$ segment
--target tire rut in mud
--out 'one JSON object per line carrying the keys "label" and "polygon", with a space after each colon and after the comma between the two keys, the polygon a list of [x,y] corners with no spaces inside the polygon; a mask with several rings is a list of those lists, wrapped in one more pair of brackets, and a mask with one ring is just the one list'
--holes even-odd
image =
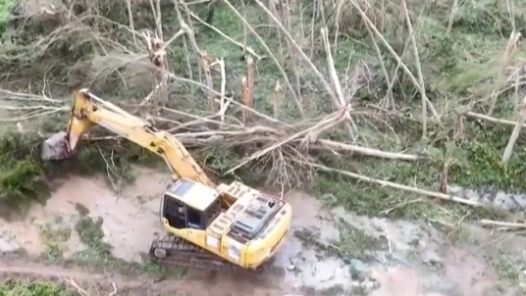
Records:
{"label": "tire rut in mud", "polygon": [[288,293],[278,288],[270,287],[263,287],[259,284],[251,282],[243,283],[235,279],[227,280],[210,277],[206,278],[195,278],[167,279],[160,281],[154,279],[146,275],[142,276],[126,276],[116,273],[95,272],[91,270],[87,271],[79,267],[66,267],[22,260],[8,260],[0,258],[0,281],[11,279],[19,279],[42,280],[58,282],[64,282],[72,280],[82,287],[88,289],[92,288],[98,291],[113,290],[113,284],[118,288],[122,295],[133,295],[168,294],[213,296],[230,295],[234,296],[249,295],[256,295],[281,296]]}

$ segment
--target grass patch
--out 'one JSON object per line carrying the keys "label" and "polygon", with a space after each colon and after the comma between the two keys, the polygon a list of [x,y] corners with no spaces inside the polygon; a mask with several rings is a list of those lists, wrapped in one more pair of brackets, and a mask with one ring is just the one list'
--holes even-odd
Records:
{"label": "grass patch", "polygon": [[21,281],[10,281],[5,283],[0,284],[0,295],[3,296],[70,296],[81,295],[74,292],[65,286],[51,282],[39,281],[29,283]]}
{"label": "grass patch", "polygon": [[348,225],[344,225],[340,230],[340,238],[337,244],[340,249],[343,257],[347,259],[370,260],[375,257],[374,251],[382,250],[386,248],[387,244],[386,240],[370,235],[364,231]]}
{"label": "grass patch", "polygon": [[91,268],[107,270],[115,270],[122,274],[134,275],[147,274],[153,277],[161,279],[166,277],[179,278],[185,274],[185,269],[161,265],[150,261],[147,255],[144,254],[144,263],[130,262],[114,257],[110,252],[112,248],[110,245],[104,242],[104,233],[102,229],[103,222],[102,218],[95,218],[84,215],[82,215],[77,223],[75,227],[82,243],[87,246],[87,249],[77,254],[73,259],[67,260],[63,263],[68,264],[72,263]]}
{"label": "grass patch", "polygon": [[16,133],[5,133],[0,138],[0,196],[0,204],[5,211],[0,210],[0,216],[8,218],[13,215],[12,209],[17,213],[22,213],[34,202],[44,204],[54,189],[52,183],[53,178],[66,176],[70,174],[90,175],[102,173],[106,175],[108,183],[114,190],[118,190],[123,185],[134,180],[131,171],[131,164],[136,163],[148,166],[156,165],[161,161],[158,157],[138,146],[127,143],[110,147],[98,144],[81,146],[76,156],[69,160],[58,162],[45,162],[40,159],[40,146],[43,140],[35,135],[26,136]]}
{"label": "grass patch", "polygon": [[98,253],[103,252],[105,253],[109,251],[110,246],[103,242],[104,234],[102,227],[103,220],[101,217],[95,218],[84,216],[79,219],[75,226],[75,229],[79,236],[82,243],[83,243],[91,249]]}
{"label": "grass patch", "polygon": [[349,225],[346,223],[339,229],[340,239],[334,242],[328,243],[321,241],[319,235],[307,229],[295,231],[294,236],[301,240],[306,246],[312,246],[326,255],[338,257],[346,261],[353,259],[364,260],[364,261],[371,260],[374,256],[374,252],[386,248],[386,242],[381,238],[367,234],[365,231]]}
{"label": "grass patch", "polygon": [[499,253],[493,259],[493,266],[498,276],[502,279],[510,282],[515,285],[524,285],[525,281],[524,271],[526,270],[526,267],[522,259],[517,255],[507,251],[499,250]]}
{"label": "grass patch", "polygon": [[[9,26],[9,22],[11,18],[13,9],[15,8],[17,4],[15,0],[5,0],[1,2],[0,3],[0,32],[4,32]],[[0,36],[1,37],[1,33]]]}
{"label": "grass patch", "polygon": [[14,206],[19,209],[35,201],[41,202],[45,201],[47,188],[43,178],[43,169],[36,156],[37,150],[37,144],[33,140],[19,135],[11,134],[4,134],[0,139],[0,161],[2,164],[0,167],[0,203],[6,206]]}
{"label": "grass patch", "polygon": [[45,256],[46,260],[51,262],[55,262],[61,258],[63,254],[63,244],[69,240],[71,234],[71,230],[69,226],[61,224],[46,224],[40,226],[40,234],[42,238],[46,245],[46,249]]}
{"label": "grass patch", "polygon": [[86,217],[89,213],[90,212],[88,208],[85,206],[79,203],[76,203],[75,206],[76,211],[78,212],[81,217]]}

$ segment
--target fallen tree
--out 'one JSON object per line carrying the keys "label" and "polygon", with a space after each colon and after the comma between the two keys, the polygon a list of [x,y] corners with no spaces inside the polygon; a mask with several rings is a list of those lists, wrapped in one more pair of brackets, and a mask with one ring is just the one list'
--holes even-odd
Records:
{"label": "fallen tree", "polygon": [[[72,90],[88,86],[98,95],[172,133],[219,175],[241,174],[255,183],[262,179],[286,189],[312,185],[318,170],[341,173],[359,180],[444,199],[448,196],[448,177],[466,174],[467,169],[458,153],[473,124],[470,118],[494,118],[480,114],[512,89],[516,97],[523,94],[516,71],[509,75],[509,67],[520,68],[517,57],[517,38],[510,37],[497,71],[478,81],[478,87],[492,80],[491,96],[485,98],[488,91],[472,90],[467,99],[443,99],[444,91],[426,81],[425,75],[444,84],[428,63],[436,57],[423,55],[418,42],[428,42],[415,28],[417,21],[429,26],[423,19],[415,19],[410,9],[420,4],[390,6],[374,14],[360,1],[308,7],[312,12],[308,42],[295,36],[305,31],[304,24],[294,25],[292,11],[301,5],[255,1],[251,6],[221,0],[214,17],[210,7],[180,1],[143,3],[139,1],[110,3],[96,2],[75,2],[69,7],[57,4],[43,7],[24,17],[46,25],[38,40],[29,34],[32,23],[18,24],[18,40],[5,48],[0,56],[7,74],[0,93],[3,122],[18,124],[18,129],[35,141],[65,127]],[[143,158],[143,152],[135,150],[116,137],[96,130],[85,137],[96,149],[88,153],[90,160],[95,154],[108,173],[119,174],[108,158]],[[403,184],[397,177],[400,167],[391,172],[396,175],[382,179],[382,169],[374,173],[364,159],[373,159],[382,163],[411,163],[412,170],[428,170],[425,184]],[[368,45],[366,58],[339,55],[340,32],[350,29],[361,30]],[[270,29],[264,31],[248,19],[257,14],[266,16]],[[26,76],[39,72],[39,80],[32,78],[26,89],[20,87]],[[456,197],[449,200],[476,206],[480,204]],[[448,95],[461,97],[455,85],[448,88]],[[450,33],[456,20],[449,19],[443,29]],[[346,24],[347,19],[360,19],[360,23]],[[416,93],[419,99],[416,103],[408,93]],[[403,34],[393,34],[392,28],[398,28]],[[221,19],[223,13],[236,21]],[[429,50],[440,52],[441,44]],[[42,61],[43,69],[39,69],[36,60]],[[225,30],[221,23],[233,24]],[[28,158],[37,163],[32,153]],[[513,171],[513,164],[504,172]]]}

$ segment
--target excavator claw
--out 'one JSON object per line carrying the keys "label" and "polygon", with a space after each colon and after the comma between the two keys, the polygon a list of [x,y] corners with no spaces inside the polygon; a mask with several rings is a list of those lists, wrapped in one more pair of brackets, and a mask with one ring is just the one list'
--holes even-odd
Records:
{"label": "excavator claw", "polygon": [[61,160],[66,159],[71,157],[71,153],[69,152],[67,140],[67,136],[68,136],[66,132],[62,131],[62,132],[57,133],[47,139],[43,143],[41,153],[41,158],[44,160]]}

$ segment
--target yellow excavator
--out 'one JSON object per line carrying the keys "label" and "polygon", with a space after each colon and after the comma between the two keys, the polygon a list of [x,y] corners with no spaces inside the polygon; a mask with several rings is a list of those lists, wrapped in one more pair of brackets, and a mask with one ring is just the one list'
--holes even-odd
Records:
{"label": "yellow excavator", "polygon": [[267,194],[238,182],[217,185],[211,181],[182,144],[176,137],[164,131],[159,130],[150,123],[127,112],[114,104],[105,101],[90,93],[88,89],[83,89],[75,93],[71,116],[66,132],[57,133],[45,141],[42,148],[42,159],[56,161],[68,158],[74,154],[84,134],[92,127],[98,125],[145,148],[163,158],[173,174],[173,182],[169,184],[162,198],[159,212],[161,224],[168,235],[154,239],[149,252],[152,259],[158,262],[188,267],[195,267],[223,271],[227,269],[261,270],[264,265],[276,252],[283,242],[290,227],[292,212],[291,205],[276,197]]}

